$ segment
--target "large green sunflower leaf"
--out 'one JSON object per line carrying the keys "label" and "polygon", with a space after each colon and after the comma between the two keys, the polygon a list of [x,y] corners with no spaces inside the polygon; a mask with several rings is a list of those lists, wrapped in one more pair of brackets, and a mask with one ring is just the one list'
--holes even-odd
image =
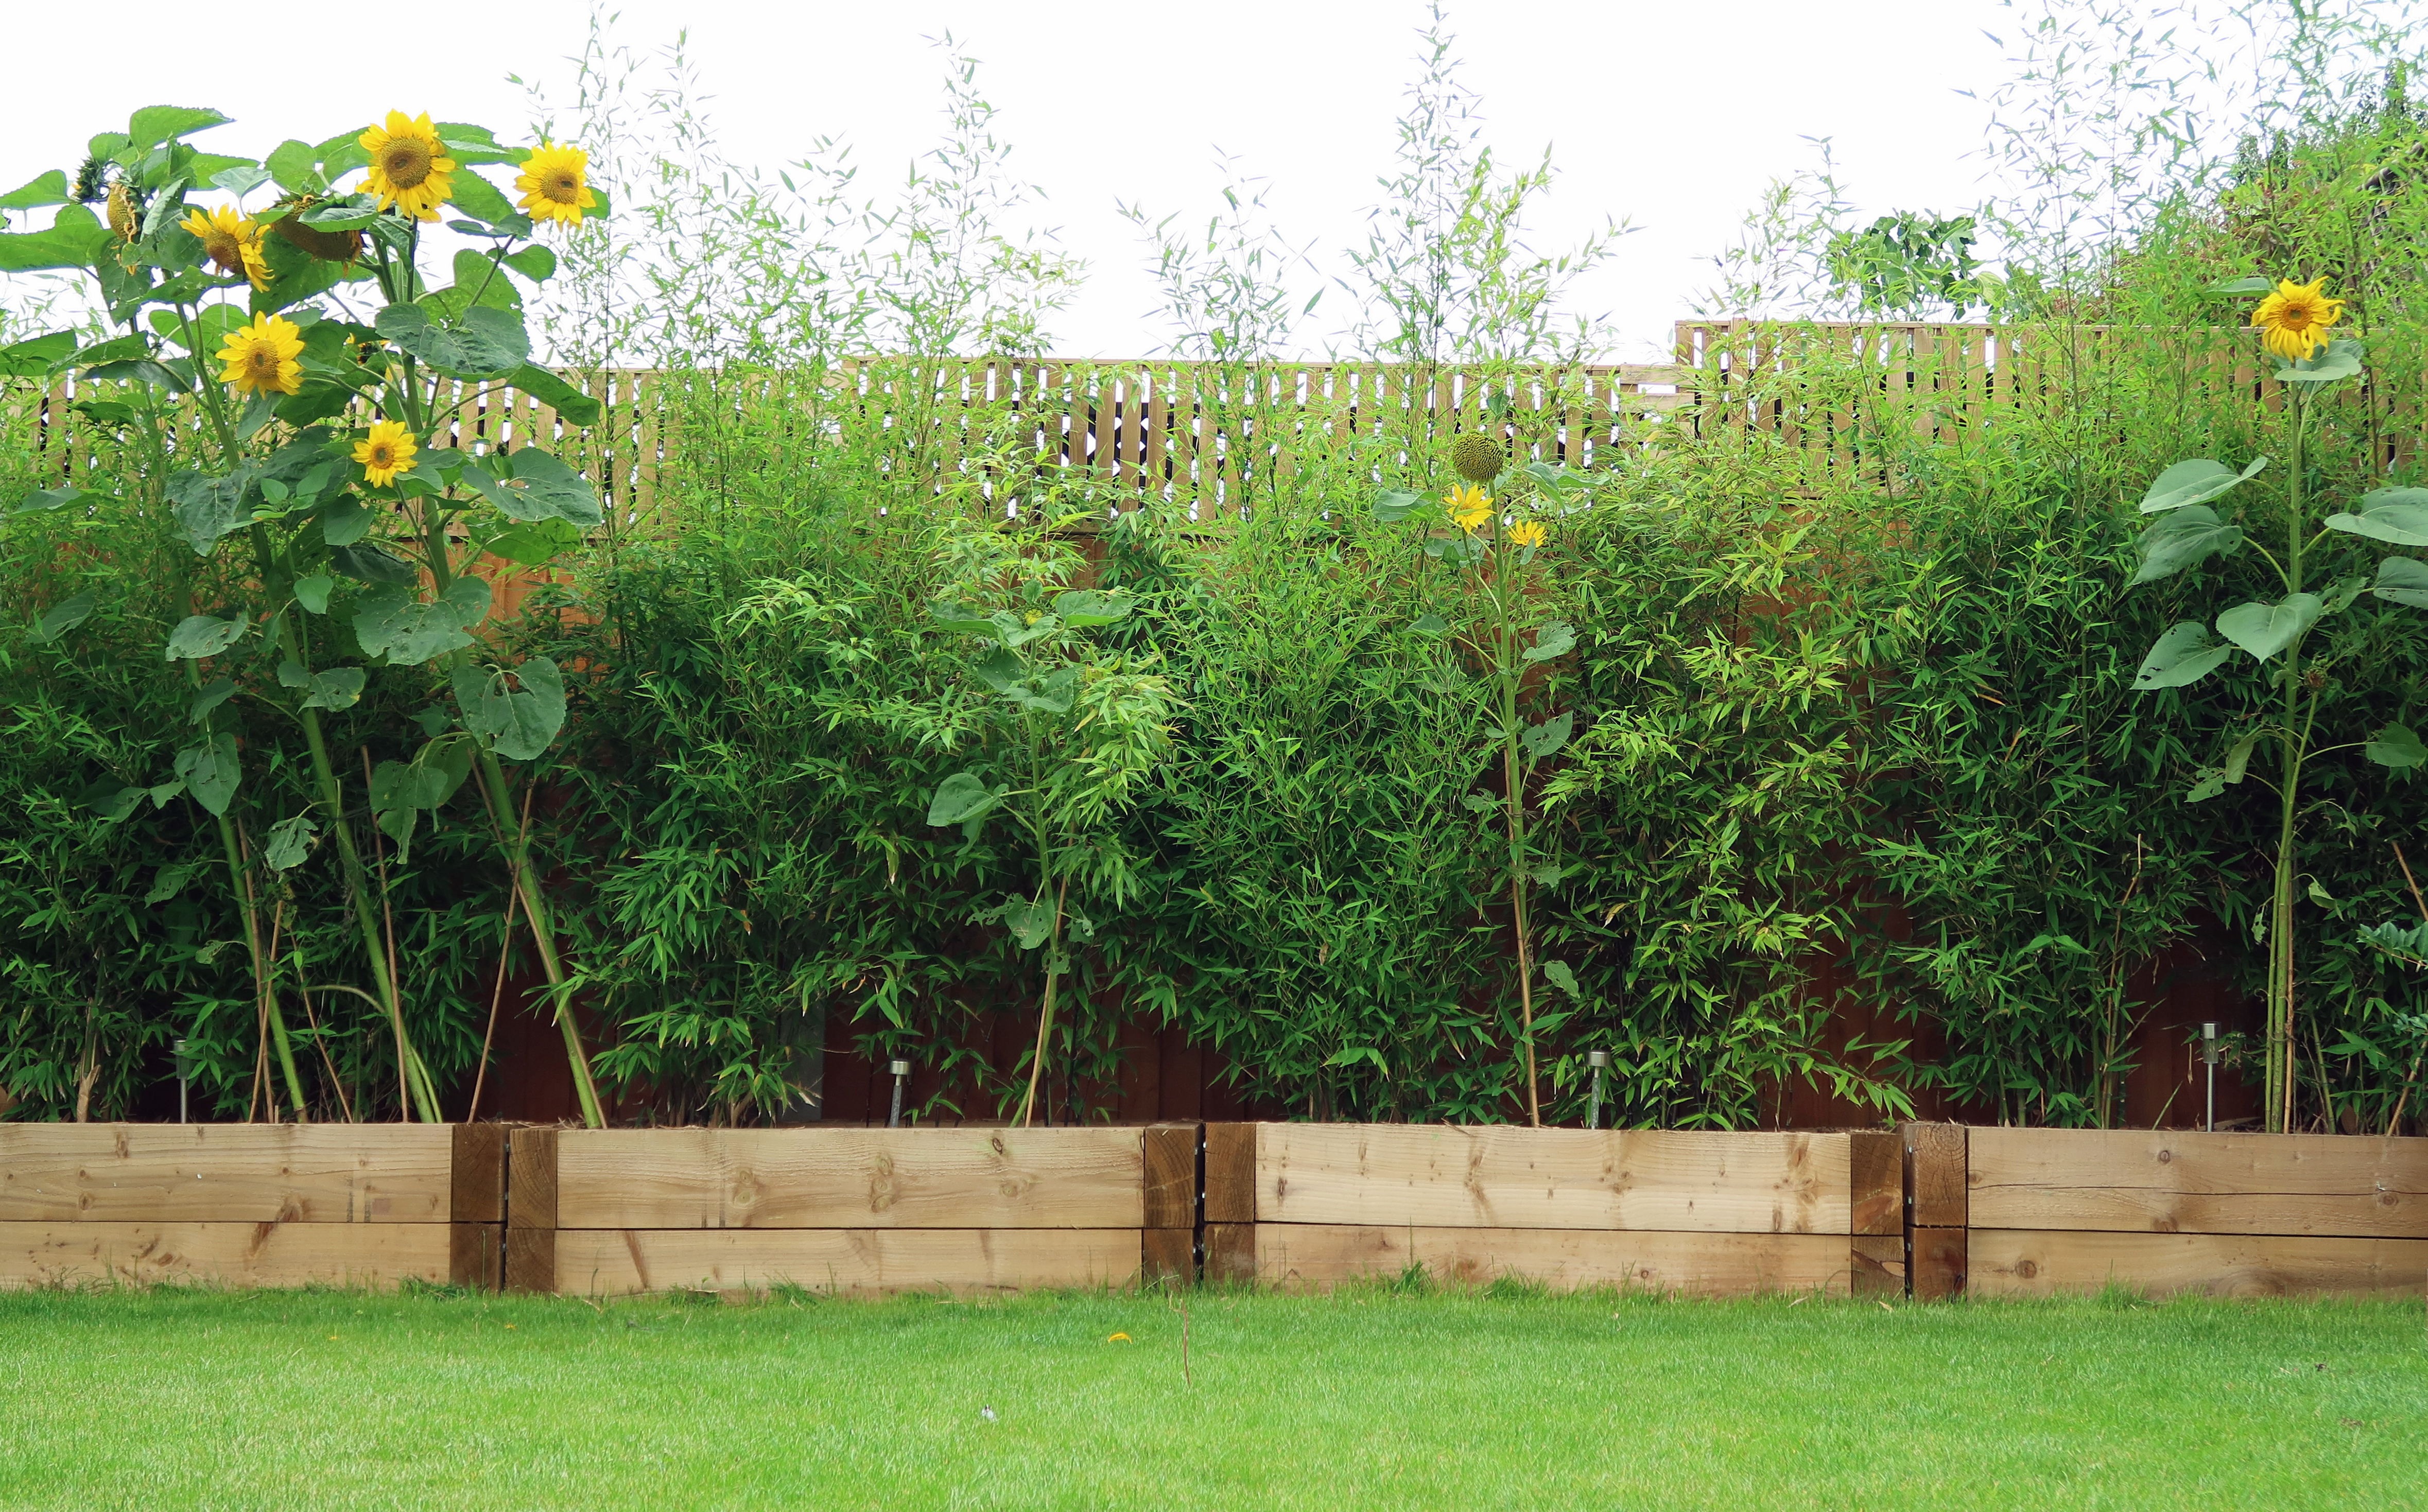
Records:
{"label": "large green sunflower leaf", "polygon": [[2139,668],[2133,686],[2137,692],[2185,686],[2199,682],[2236,652],[2235,645],[2213,645],[2207,626],[2190,621],[2177,623],[2162,634]]}
{"label": "large green sunflower leaf", "polygon": [[477,577],[458,578],[439,599],[425,603],[402,585],[384,585],[359,600],[353,623],[357,638],[366,655],[386,656],[392,665],[417,665],[473,643],[467,628],[479,622],[487,611],[490,596],[489,584]]}
{"label": "large green sunflower leaf", "polygon": [[2173,509],[2151,525],[2138,543],[2145,560],[2130,582],[2136,584],[2161,579],[2193,566],[2214,554],[2237,552],[2245,538],[2239,526],[2223,523],[2211,508],[2197,504]]}
{"label": "large green sunflower leaf", "polygon": [[509,312],[481,307],[467,308],[456,320],[442,324],[431,309],[413,304],[391,304],[381,310],[375,323],[381,335],[443,374],[455,377],[484,379],[504,377],[529,361],[531,341],[520,319]]}
{"label": "large green sunflower leaf", "polygon": [[2203,503],[2217,497],[2256,475],[2267,466],[2268,457],[2257,457],[2239,472],[2210,459],[2191,459],[2170,466],[2154,481],[2139,506],[2141,514],[2154,514]]}
{"label": "large green sunflower leaf", "polygon": [[2400,487],[2374,491],[2362,497],[2360,514],[2341,513],[2328,517],[2323,522],[2328,528],[2401,546],[2428,547],[2428,487]]}
{"label": "large green sunflower leaf", "polygon": [[2412,607],[2428,609],[2428,564],[2408,557],[2388,557],[2381,563],[2372,590],[2377,597]]}
{"label": "large green sunflower leaf", "polygon": [[71,191],[64,172],[55,169],[41,175],[0,198],[0,210],[20,210],[70,203]]}
{"label": "large green sunflower leaf", "polygon": [[230,123],[233,119],[212,108],[156,106],[140,108],[133,112],[123,151],[148,148],[172,140]]}
{"label": "large green sunflower leaf", "polygon": [[238,785],[240,775],[237,740],[232,733],[217,733],[207,738],[203,744],[178,753],[174,762],[174,776],[186,784],[186,791],[215,817],[224,814]]}
{"label": "large green sunflower leaf", "polygon": [[452,675],[451,685],[468,729],[489,743],[497,754],[515,761],[532,761],[545,752],[564,724],[566,707],[562,674],[552,660],[534,656],[512,670],[517,687],[510,687],[503,668],[460,666]]}
{"label": "large green sunflower leaf", "polygon": [[2324,601],[2315,594],[2294,593],[2273,605],[2249,601],[2220,614],[2215,624],[2219,633],[2263,663],[2280,652],[2321,616]]}

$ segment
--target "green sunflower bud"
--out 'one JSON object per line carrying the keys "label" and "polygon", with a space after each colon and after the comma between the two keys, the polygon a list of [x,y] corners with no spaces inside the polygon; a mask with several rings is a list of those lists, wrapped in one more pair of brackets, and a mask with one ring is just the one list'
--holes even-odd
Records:
{"label": "green sunflower bud", "polygon": [[1481,433],[1469,432],[1459,435],[1452,446],[1451,458],[1453,468],[1461,477],[1478,485],[1488,484],[1505,466],[1505,455],[1500,441]]}

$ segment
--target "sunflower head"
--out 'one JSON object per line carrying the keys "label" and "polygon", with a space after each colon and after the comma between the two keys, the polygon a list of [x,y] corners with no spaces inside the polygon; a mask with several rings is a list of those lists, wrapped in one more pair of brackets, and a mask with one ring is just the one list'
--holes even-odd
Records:
{"label": "sunflower head", "polygon": [[267,288],[271,278],[260,248],[261,226],[231,206],[221,206],[206,211],[195,207],[180,224],[202,243],[207,259],[226,274],[247,277],[256,290]]}
{"label": "sunflower head", "polygon": [[439,207],[451,192],[451,173],[457,166],[447,155],[428,114],[409,118],[401,111],[389,111],[383,125],[372,125],[357,140],[370,158],[363,189],[378,196],[380,207],[423,221],[436,221]]}
{"label": "sunflower head", "polygon": [[240,393],[292,395],[299,390],[301,378],[299,358],[304,345],[299,325],[277,315],[265,313],[227,334],[219,358],[225,366],[221,381]]}
{"label": "sunflower head", "polygon": [[99,155],[89,155],[79,165],[71,193],[76,202],[88,205],[100,202],[105,196],[107,163]]}
{"label": "sunflower head", "polygon": [[1539,547],[1548,537],[1548,528],[1538,522],[1528,520],[1513,524],[1506,533],[1506,537],[1510,543],[1522,549]]}
{"label": "sunflower head", "polygon": [[519,205],[533,221],[551,221],[567,227],[579,225],[585,211],[597,206],[597,196],[586,185],[586,153],[581,149],[543,143],[532,152],[514,186],[524,193]]}
{"label": "sunflower head", "polygon": [[379,421],[372,426],[367,437],[354,445],[353,459],[364,468],[367,482],[373,486],[386,486],[392,484],[397,475],[412,467],[418,450],[415,437],[403,423],[394,421]]}
{"label": "sunflower head", "polygon": [[110,185],[107,195],[106,217],[110,230],[123,241],[131,242],[137,239],[140,230],[142,205],[138,190],[123,181]]}
{"label": "sunflower head", "polygon": [[317,202],[314,196],[303,195],[280,203],[287,212],[269,223],[269,232],[320,260],[351,264],[358,259],[364,248],[363,234],[358,230],[332,231],[309,225],[301,221],[302,213]]}
{"label": "sunflower head", "polygon": [[2329,342],[2325,329],[2339,320],[2344,302],[2323,294],[2323,276],[2305,286],[2285,280],[2255,308],[2251,322],[2262,332],[2264,345],[2272,353],[2289,361],[2306,361]]}
{"label": "sunflower head", "polygon": [[1489,484],[1504,467],[1505,454],[1500,441],[1479,432],[1467,432],[1458,436],[1452,447],[1451,458],[1453,468],[1461,477],[1475,485]]}
{"label": "sunflower head", "polygon": [[1443,500],[1452,520],[1461,530],[1471,534],[1480,529],[1491,518],[1493,501],[1482,487],[1470,485],[1452,491]]}

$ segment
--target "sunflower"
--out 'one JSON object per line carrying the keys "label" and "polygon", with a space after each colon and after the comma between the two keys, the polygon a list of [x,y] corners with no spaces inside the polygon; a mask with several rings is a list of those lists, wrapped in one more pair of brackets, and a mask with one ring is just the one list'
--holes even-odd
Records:
{"label": "sunflower", "polygon": [[1480,529],[1491,517],[1492,508],[1491,500],[1480,486],[1470,485],[1453,490],[1443,499],[1452,519],[1462,531],[1472,533]]}
{"label": "sunflower", "polygon": [[389,111],[384,127],[375,124],[365,131],[357,140],[371,158],[363,189],[378,196],[380,208],[395,207],[401,214],[425,221],[438,220],[437,206],[451,194],[451,174],[458,165],[447,156],[427,113],[413,119],[399,111]]}
{"label": "sunflower", "polygon": [[180,224],[202,243],[208,259],[227,274],[246,276],[254,289],[266,289],[271,279],[261,249],[262,227],[232,206],[221,206],[208,211],[195,207]]}
{"label": "sunflower", "polygon": [[412,468],[417,452],[415,437],[403,423],[395,421],[379,421],[372,426],[368,437],[356,443],[353,454],[353,461],[364,468],[367,482],[374,486],[389,485],[399,473]]}
{"label": "sunflower", "polygon": [[266,313],[256,316],[252,322],[229,332],[218,358],[227,366],[221,381],[241,392],[291,395],[298,391],[302,375],[298,357],[304,347],[299,325],[277,315]]}
{"label": "sunflower", "polygon": [[122,241],[131,242],[137,239],[140,232],[141,203],[135,189],[122,181],[111,185],[107,193],[106,214],[107,226]]}
{"label": "sunflower", "polygon": [[1509,542],[1520,548],[1532,548],[1540,546],[1548,537],[1547,527],[1532,520],[1514,523],[1505,534]]}
{"label": "sunflower", "polygon": [[586,187],[586,152],[577,148],[551,145],[544,141],[530,155],[515,183],[515,189],[525,192],[519,205],[535,221],[553,221],[568,227],[580,224],[584,211],[597,205],[597,195]]}
{"label": "sunflower", "polygon": [[1451,455],[1453,468],[1464,478],[1477,485],[1488,484],[1501,471],[1506,460],[1501,444],[1492,436],[1477,432],[1466,432],[1457,436],[1452,445]]}
{"label": "sunflower", "polygon": [[2329,341],[2324,329],[2339,320],[2344,301],[2323,295],[2323,276],[2304,287],[2286,279],[2253,311],[2252,323],[2263,332],[2263,343],[2269,351],[2289,361],[2307,360]]}

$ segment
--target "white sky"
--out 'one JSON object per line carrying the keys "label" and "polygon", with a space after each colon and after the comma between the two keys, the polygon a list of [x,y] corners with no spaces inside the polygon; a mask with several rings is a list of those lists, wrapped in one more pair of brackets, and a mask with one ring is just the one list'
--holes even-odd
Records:
{"label": "white sky", "polygon": [[[893,6],[629,0],[615,33],[636,50],[655,49],[685,27],[727,156],[773,169],[824,134],[848,138],[871,187],[886,185],[941,132],[941,56],[923,40],[949,29],[984,63],[979,79],[1016,151],[1012,167],[1049,193],[1042,220],[1092,267],[1088,288],[1053,328],[1062,354],[1139,355],[1163,345],[1143,251],[1116,199],[1201,222],[1216,208],[1217,146],[1269,181],[1274,221],[1328,268],[1359,232],[1388,158],[1424,13],[1413,0],[1284,0],[1017,7],[950,0]],[[1626,358],[1655,357],[1767,181],[1818,162],[1810,138],[1833,138],[1840,174],[1864,210],[1965,208],[1980,197],[1985,107],[1959,91],[1991,90],[2007,75],[2003,50],[1982,34],[2016,25],[2014,13],[1989,0],[1732,0],[1725,6],[1624,0],[1467,3],[1452,8],[1465,83],[1483,95],[1489,140],[1512,161],[1552,146],[1562,177],[1535,224],[1537,247],[1563,247],[1611,214],[1639,226],[1577,303],[1616,319]],[[99,13],[70,6],[22,7],[11,18],[12,87],[0,97],[0,190],[78,158],[85,139],[147,104],[212,105],[238,120],[197,140],[208,149],[259,155],[287,136],[321,140],[392,106],[522,134],[529,111],[509,73],[543,80],[562,99],[587,20],[584,0],[434,0],[309,9],[270,25],[215,25],[190,4],[125,0]]]}

